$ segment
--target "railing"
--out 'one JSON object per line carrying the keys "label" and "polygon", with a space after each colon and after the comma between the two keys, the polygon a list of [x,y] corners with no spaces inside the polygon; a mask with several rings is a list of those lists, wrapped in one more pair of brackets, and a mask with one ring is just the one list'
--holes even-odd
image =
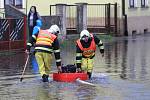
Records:
{"label": "railing", "polygon": [[0,51],[8,50],[25,49],[26,45],[26,17],[22,18],[16,19],[12,18],[14,19],[11,18],[10,20],[10,18],[0,19]]}
{"label": "railing", "polygon": [[[77,10],[77,6],[75,5],[66,5],[66,27],[68,30],[75,29],[76,29],[76,19],[77,15],[76,14]],[[50,5],[50,16],[55,15],[56,15],[56,5]]]}
{"label": "railing", "polygon": [[[109,4],[87,4],[87,29],[91,32],[99,32],[97,33],[101,32],[106,33],[112,34],[110,33],[117,34],[117,27],[118,29],[117,25],[118,21],[117,7],[117,3],[113,4],[107,3]],[[77,5],[65,5],[66,7],[66,26],[67,30],[76,30],[77,26],[77,11],[78,13]],[[50,16],[52,15],[56,15],[56,5],[50,5]]]}
{"label": "railing", "polygon": [[25,14],[28,15],[28,14],[26,10],[26,8],[20,8],[19,10]]}
{"label": "railing", "polygon": [[117,33],[117,4],[112,4],[108,3],[110,4],[87,4],[87,26],[88,30],[97,32],[100,31],[108,33]]}

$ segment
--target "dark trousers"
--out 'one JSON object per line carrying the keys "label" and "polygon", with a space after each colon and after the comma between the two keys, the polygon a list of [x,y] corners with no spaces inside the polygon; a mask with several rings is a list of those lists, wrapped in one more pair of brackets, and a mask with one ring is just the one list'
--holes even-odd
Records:
{"label": "dark trousers", "polygon": [[29,38],[29,40],[32,36],[32,34],[34,26],[30,26],[28,27],[29,29],[29,36],[28,34]]}

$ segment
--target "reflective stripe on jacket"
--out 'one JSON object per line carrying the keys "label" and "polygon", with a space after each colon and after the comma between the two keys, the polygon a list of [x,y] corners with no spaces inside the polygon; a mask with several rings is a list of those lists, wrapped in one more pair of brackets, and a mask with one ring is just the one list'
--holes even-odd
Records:
{"label": "reflective stripe on jacket", "polygon": [[53,49],[51,48],[52,46],[52,44],[56,38],[56,36],[55,35],[50,33],[46,30],[40,30],[36,39],[36,45],[35,50],[39,50],[38,51],[40,50],[49,52],[53,52]]}
{"label": "reflective stripe on jacket", "polygon": [[55,35],[50,33],[46,30],[40,30],[38,36],[37,35],[36,45],[44,45],[51,46],[54,41],[56,37]]}

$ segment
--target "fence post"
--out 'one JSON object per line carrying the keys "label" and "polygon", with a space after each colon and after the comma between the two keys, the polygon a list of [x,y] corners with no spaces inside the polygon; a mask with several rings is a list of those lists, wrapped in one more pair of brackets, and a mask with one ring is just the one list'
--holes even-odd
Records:
{"label": "fence post", "polygon": [[51,9],[52,6],[50,4],[50,17],[51,15],[51,11],[52,7]]}
{"label": "fence post", "polygon": [[77,5],[77,32],[80,33],[83,29],[87,29],[87,3],[76,3]]}
{"label": "fence post", "polygon": [[114,8],[114,16],[115,20],[114,18],[115,28],[115,35],[118,35],[117,28],[117,3],[115,3]]}
{"label": "fence post", "polygon": [[61,16],[61,29],[62,33],[66,38],[66,4],[56,4],[56,14],[57,16]]}
{"label": "fence post", "polygon": [[128,26],[127,19],[127,15],[125,13],[124,17],[124,21],[123,19],[124,23],[124,35],[127,36],[128,36]]}
{"label": "fence post", "polygon": [[26,50],[26,46],[27,38],[27,22],[26,24],[27,20],[25,15],[24,17],[24,30],[23,28],[24,32],[24,50]]}
{"label": "fence post", "polygon": [[128,26],[127,23],[128,25],[127,20],[127,14],[125,12],[125,8],[126,4],[125,6],[125,0],[122,0],[122,11],[123,23],[124,32],[124,36],[128,36]]}
{"label": "fence post", "polygon": [[110,3],[108,3],[107,8],[107,20],[108,22],[107,23],[108,27],[107,25],[108,30],[108,34],[110,34],[111,30],[110,21],[110,14],[111,16],[110,12],[111,14],[110,9]]}
{"label": "fence post", "polygon": [[11,49],[11,42],[10,38],[11,30],[12,20],[10,19],[8,19],[9,26],[8,39],[8,45],[9,43],[8,47],[8,51],[12,50]]}

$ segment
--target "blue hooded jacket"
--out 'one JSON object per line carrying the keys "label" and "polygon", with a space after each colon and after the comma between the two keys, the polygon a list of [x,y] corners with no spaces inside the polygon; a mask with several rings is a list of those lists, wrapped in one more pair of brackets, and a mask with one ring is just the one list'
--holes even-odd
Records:
{"label": "blue hooded jacket", "polygon": [[33,32],[32,35],[38,34],[39,31],[42,25],[42,21],[38,19],[36,22],[36,26],[33,28]]}

